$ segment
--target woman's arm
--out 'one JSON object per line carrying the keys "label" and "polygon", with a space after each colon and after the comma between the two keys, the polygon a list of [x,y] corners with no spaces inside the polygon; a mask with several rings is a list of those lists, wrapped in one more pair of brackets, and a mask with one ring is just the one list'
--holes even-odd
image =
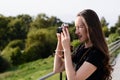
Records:
{"label": "woman's arm", "polygon": [[63,62],[62,57],[59,57],[62,55],[58,55],[61,53],[57,53],[57,52],[56,50],[54,61],[54,66],[53,70],[56,74],[57,73],[64,71],[65,67],[64,66],[64,60]]}
{"label": "woman's arm", "polygon": [[62,53],[63,47],[62,49],[61,40],[61,36],[58,32],[57,35],[58,42],[57,45],[55,52],[54,62],[54,66],[53,71],[56,73],[61,72],[65,69],[64,66],[64,61],[62,59],[63,54]]}

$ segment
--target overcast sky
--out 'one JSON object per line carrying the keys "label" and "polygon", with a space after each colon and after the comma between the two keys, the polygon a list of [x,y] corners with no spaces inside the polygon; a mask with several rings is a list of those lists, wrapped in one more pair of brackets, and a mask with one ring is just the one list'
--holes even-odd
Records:
{"label": "overcast sky", "polygon": [[41,13],[45,13],[46,15],[50,17],[51,16],[55,16],[61,19],[62,21],[67,22],[71,22],[75,20],[76,14],[84,9],[92,9],[96,11],[99,17],[100,18],[104,16],[106,20],[109,24],[109,26],[114,26],[114,25],[117,21],[118,20],[118,16],[120,16],[120,0],[0,0],[0,14],[3,14],[5,16],[15,16],[21,14],[29,14],[31,16],[36,16]]}

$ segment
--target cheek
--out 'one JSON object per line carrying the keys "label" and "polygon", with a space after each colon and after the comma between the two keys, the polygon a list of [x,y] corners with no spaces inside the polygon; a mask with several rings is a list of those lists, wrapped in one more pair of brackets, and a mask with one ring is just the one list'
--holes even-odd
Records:
{"label": "cheek", "polygon": [[86,40],[88,37],[89,36],[85,33],[84,32],[83,36]]}
{"label": "cheek", "polygon": [[85,29],[82,33],[83,36],[86,41],[89,37],[88,34],[88,33]]}

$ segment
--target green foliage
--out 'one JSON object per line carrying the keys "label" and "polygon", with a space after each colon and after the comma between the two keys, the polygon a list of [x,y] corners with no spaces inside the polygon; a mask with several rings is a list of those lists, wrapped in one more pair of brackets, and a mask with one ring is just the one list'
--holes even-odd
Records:
{"label": "green foliage", "polygon": [[27,27],[26,22],[25,24],[22,20],[22,18],[16,18],[12,20],[11,21],[8,25],[10,38],[11,40],[18,39],[25,39],[26,37],[26,35],[28,31],[27,28],[28,30],[28,25]]}
{"label": "green foliage", "polygon": [[6,47],[1,53],[2,57],[4,57],[10,64],[11,62],[11,57],[14,50],[14,48]]}
{"label": "green foliage", "polygon": [[21,48],[19,49],[24,49],[25,46],[23,41],[21,40],[14,40],[10,42],[7,46],[8,47],[14,48],[19,46]]}
{"label": "green foliage", "polygon": [[[25,48],[25,53],[24,54],[26,58],[26,60],[27,62],[35,60],[46,56],[43,55],[46,54],[46,55],[48,58],[48,54],[46,52],[45,54],[44,47],[44,45],[43,44],[38,42],[36,42],[32,43],[26,50]],[[42,55],[42,53],[43,53],[43,54]]]}
{"label": "green foliage", "polygon": [[73,40],[72,43],[71,43],[74,48],[76,48],[79,44],[80,46],[80,41],[78,40]]}
{"label": "green foliage", "polygon": [[78,38],[75,33],[75,27],[71,26],[69,29],[71,40],[72,41]]}
{"label": "green foliage", "polygon": [[7,26],[9,22],[9,18],[2,16],[0,16],[0,49],[2,50],[6,45],[8,41],[8,26]]}
{"label": "green foliage", "polygon": [[106,38],[107,37],[109,36],[109,30],[107,26],[103,26],[105,27],[102,27],[103,32]]}
{"label": "green foliage", "polygon": [[[21,60],[20,62],[21,58],[22,55],[21,50],[24,49],[24,45],[22,41],[20,40],[15,40],[11,42],[7,45],[7,46],[1,53],[2,56],[10,63],[14,65],[15,64],[16,65],[17,64],[21,64]],[[18,63],[16,63],[17,60]],[[22,59],[23,59],[23,58],[22,57]]]}
{"label": "green foliage", "polygon": [[111,34],[116,32],[117,28],[118,27],[112,27],[111,26],[110,31]]}
{"label": "green foliage", "polygon": [[53,53],[53,49],[55,48],[56,41],[55,36],[56,34],[52,31],[54,30],[42,29],[38,29],[40,30],[31,31],[28,35],[26,42],[25,54],[27,57],[27,61],[30,61],[35,60],[39,58],[45,58],[52,54]]}
{"label": "green foliage", "polygon": [[115,27],[120,28],[120,15],[118,18],[118,21],[116,22]]}
{"label": "green foliage", "polygon": [[107,26],[108,26],[109,22],[108,24],[106,20],[103,16],[101,19],[101,23],[102,27]]}
{"label": "green foliage", "polygon": [[120,29],[119,27],[116,31],[116,32],[120,37]]}
{"label": "green foliage", "polygon": [[23,56],[21,51],[19,47],[15,47],[17,48],[14,48],[11,56],[10,55],[11,59],[11,64],[13,65],[17,65],[21,64],[25,62],[25,58]]}
{"label": "green foliage", "polygon": [[21,14],[23,15],[18,15],[17,18],[22,20],[23,23],[27,25],[28,25],[29,28],[29,25],[32,21],[32,17],[26,14]]}
{"label": "green foliage", "polygon": [[[17,60],[17,57],[20,61],[20,56],[16,56],[17,55],[21,55],[21,52],[20,52],[18,47],[14,48],[6,47],[8,48],[5,48],[2,52],[2,57],[4,57],[9,63],[15,65],[13,64],[17,64],[13,62],[15,62],[15,58],[13,57],[16,57]],[[19,65],[19,62],[18,63]]]}
{"label": "green foliage", "polygon": [[49,22],[46,20],[48,20],[48,16],[47,18],[46,14],[39,14],[36,18],[31,25],[38,29],[39,28],[47,28],[49,26]]}
{"label": "green foliage", "polygon": [[5,60],[1,55],[0,58],[0,73],[1,73],[7,70],[10,66],[10,65],[7,60]]}
{"label": "green foliage", "polygon": [[46,14],[42,13],[40,14],[38,14],[34,21],[31,23],[31,28],[41,29],[42,28],[48,28],[54,26],[60,26],[62,23],[62,21],[56,17],[54,16],[48,17]]}
{"label": "green foliage", "polygon": [[117,33],[113,33],[115,34],[110,34],[109,37],[108,43],[114,42],[114,41],[118,40],[119,36]]}

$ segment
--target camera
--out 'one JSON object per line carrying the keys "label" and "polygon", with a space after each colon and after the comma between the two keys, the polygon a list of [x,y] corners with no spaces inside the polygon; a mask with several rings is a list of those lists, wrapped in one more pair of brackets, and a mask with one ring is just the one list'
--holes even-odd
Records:
{"label": "camera", "polygon": [[70,26],[66,23],[64,23],[59,27],[57,29],[57,33],[61,33],[62,32],[62,28],[68,28]]}

